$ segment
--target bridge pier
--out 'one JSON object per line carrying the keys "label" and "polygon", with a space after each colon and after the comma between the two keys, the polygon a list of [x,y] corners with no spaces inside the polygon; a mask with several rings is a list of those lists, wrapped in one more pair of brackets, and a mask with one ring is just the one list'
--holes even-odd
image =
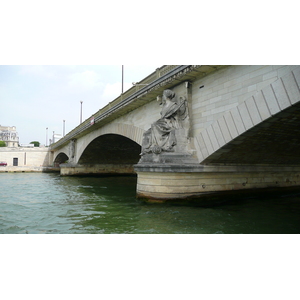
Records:
{"label": "bridge pier", "polygon": [[279,188],[300,186],[300,166],[266,166],[226,165],[217,165],[213,166],[209,165],[198,165],[150,164],[152,165],[140,164],[135,166],[135,170],[137,174],[137,197],[144,199],[148,202],[163,202],[175,200],[180,200],[205,197],[206,204],[216,196],[228,194],[232,192],[254,191],[273,190]]}

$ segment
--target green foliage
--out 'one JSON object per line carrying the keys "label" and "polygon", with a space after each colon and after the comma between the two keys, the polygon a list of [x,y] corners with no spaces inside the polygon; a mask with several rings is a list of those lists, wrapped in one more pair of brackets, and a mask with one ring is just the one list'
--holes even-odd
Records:
{"label": "green foliage", "polygon": [[32,141],[31,143],[30,141],[30,144],[34,144],[34,147],[39,147],[40,146],[40,142],[36,141]]}
{"label": "green foliage", "polygon": [[4,141],[0,141],[0,147],[6,147],[6,143]]}

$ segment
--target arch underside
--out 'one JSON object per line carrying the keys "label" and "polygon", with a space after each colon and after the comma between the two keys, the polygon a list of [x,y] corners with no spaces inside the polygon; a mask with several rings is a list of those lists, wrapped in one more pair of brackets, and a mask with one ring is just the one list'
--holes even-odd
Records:
{"label": "arch underside", "polygon": [[86,148],[83,152],[79,160],[78,159],[78,164],[125,164],[132,165],[136,164],[139,160],[140,156],[141,148],[137,143],[130,139],[121,135],[115,134],[105,134],[94,139]]}
{"label": "arch underside", "polygon": [[54,164],[60,164],[64,163],[69,160],[69,158],[65,153],[61,152],[62,153],[59,153],[56,157],[54,161]]}
{"label": "arch underside", "polygon": [[233,140],[206,158],[202,163],[207,164],[253,164],[290,165],[300,165],[300,102],[285,110],[284,110],[250,129]]}

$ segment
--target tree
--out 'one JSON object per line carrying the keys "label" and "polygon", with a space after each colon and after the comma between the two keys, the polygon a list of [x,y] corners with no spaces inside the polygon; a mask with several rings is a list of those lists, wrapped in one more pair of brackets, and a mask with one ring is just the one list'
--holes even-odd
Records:
{"label": "tree", "polygon": [[39,147],[40,146],[40,142],[36,141],[32,141],[31,143],[30,141],[30,144],[34,144],[34,147]]}
{"label": "tree", "polygon": [[6,147],[6,143],[4,141],[0,141],[0,147]]}

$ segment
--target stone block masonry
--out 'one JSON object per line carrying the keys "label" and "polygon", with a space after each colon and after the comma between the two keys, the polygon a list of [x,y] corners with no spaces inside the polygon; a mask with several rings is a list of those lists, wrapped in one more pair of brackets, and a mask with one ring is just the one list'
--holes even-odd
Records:
{"label": "stone block masonry", "polygon": [[[289,84],[290,80],[284,76],[292,76],[290,72],[298,68],[298,66],[231,66],[209,75],[203,78],[194,81],[192,87],[193,100],[192,105],[193,134],[196,136],[210,125],[220,118],[224,114],[253,96],[256,92],[265,88],[266,98],[272,103],[276,103],[270,98],[275,94],[270,89],[270,85],[281,77],[285,77],[285,85]],[[278,94],[284,96],[280,100],[280,106],[286,107],[286,99],[282,84],[278,82],[273,87]],[[278,107],[273,106],[270,108],[273,113],[281,109]],[[298,97],[299,90],[290,90]],[[199,89],[200,85],[204,87]]]}
{"label": "stone block masonry", "polygon": [[217,195],[226,192],[256,191],[257,189],[274,190],[281,188],[292,188],[300,185],[300,167],[288,167],[256,166],[201,166],[189,168],[171,166],[167,169],[162,169],[159,165],[157,169],[153,165],[139,174],[137,189],[137,197],[147,199],[148,202],[162,202],[183,199],[201,198],[211,194]]}

